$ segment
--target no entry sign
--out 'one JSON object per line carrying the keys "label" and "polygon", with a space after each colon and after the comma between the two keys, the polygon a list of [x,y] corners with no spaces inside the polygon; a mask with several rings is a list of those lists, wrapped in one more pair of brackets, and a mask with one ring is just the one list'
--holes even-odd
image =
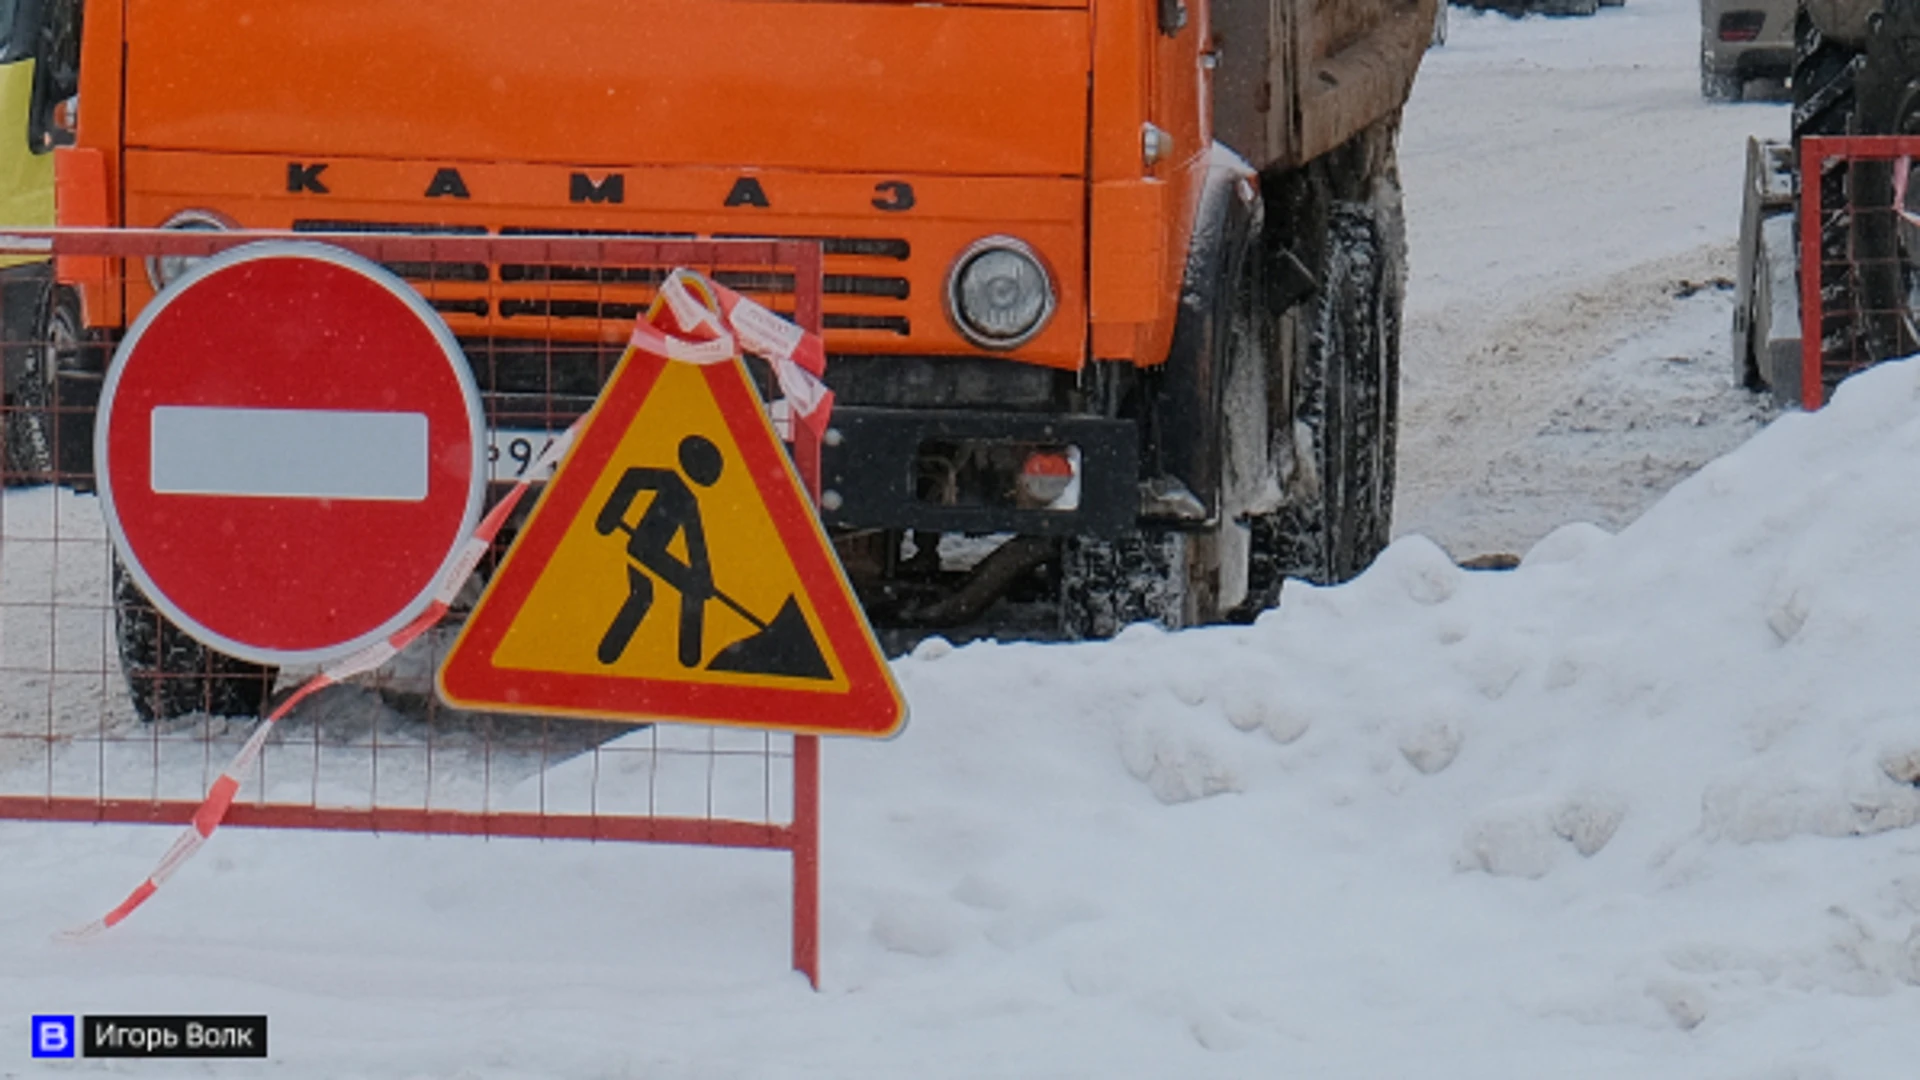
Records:
{"label": "no entry sign", "polygon": [[183,629],[225,653],[264,663],[324,662],[385,638],[426,607],[437,581],[477,522],[484,496],[484,423],[479,396],[461,350],[440,318],[405,283],[366,259],[327,245],[268,241],[233,249],[195,268],[146,307],[121,343],[104,383],[96,431],[96,462],[103,509],[122,561],[146,594]]}

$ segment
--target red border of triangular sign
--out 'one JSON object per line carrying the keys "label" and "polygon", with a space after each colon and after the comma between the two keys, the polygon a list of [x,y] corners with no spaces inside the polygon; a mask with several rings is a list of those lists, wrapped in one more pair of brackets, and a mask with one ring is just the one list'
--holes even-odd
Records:
{"label": "red border of triangular sign", "polygon": [[848,686],[843,690],[789,689],[496,668],[490,659],[512,625],[667,364],[678,362],[648,351],[629,348],[578,437],[443,663],[437,680],[442,698],[460,708],[604,719],[689,721],[822,735],[892,736],[905,723],[905,704],[861,610],[739,360],[700,368],[817,616],[829,650],[837,657]]}

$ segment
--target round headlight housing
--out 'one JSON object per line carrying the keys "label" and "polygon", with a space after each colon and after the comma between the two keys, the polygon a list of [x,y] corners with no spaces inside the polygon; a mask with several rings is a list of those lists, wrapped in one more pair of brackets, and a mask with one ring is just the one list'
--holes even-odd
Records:
{"label": "round headlight housing", "polygon": [[1026,243],[1012,237],[994,236],[974,242],[956,260],[949,277],[948,302],[950,315],[957,329],[971,342],[985,348],[1001,350],[1013,349],[1035,337],[1049,321],[1056,304],[1054,285],[1038,255]]}
{"label": "round headlight housing", "polygon": [[[168,254],[149,256],[145,261],[149,280],[157,292],[183,276],[193,267],[204,261],[204,256]],[[164,222],[161,228],[194,231],[224,231],[234,227],[229,221],[214,212],[198,209],[181,211]]]}

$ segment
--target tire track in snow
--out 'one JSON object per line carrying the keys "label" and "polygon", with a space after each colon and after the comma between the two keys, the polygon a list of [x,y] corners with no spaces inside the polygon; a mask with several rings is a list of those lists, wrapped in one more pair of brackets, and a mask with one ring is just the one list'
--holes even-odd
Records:
{"label": "tire track in snow", "polygon": [[1720,288],[1688,289],[1732,276],[1733,251],[1717,242],[1547,293],[1503,309],[1425,311],[1410,314],[1405,328],[1396,534],[1425,533],[1459,558],[1492,551],[1519,553],[1559,524],[1586,519],[1617,530],[1697,466],[1744,441],[1767,414],[1762,401],[1734,383],[1728,333],[1732,294]]}

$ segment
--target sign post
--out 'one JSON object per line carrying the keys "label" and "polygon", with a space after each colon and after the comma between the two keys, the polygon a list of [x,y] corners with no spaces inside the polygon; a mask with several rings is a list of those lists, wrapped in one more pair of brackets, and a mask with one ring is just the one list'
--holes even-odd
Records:
{"label": "sign post", "polygon": [[[588,718],[681,720],[793,732],[793,965],[819,987],[820,735],[892,736],[905,724],[906,705],[811,504],[819,476],[802,476],[794,461],[818,467],[818,439],[832,396],[794,361],[795,350],[819,338],[791,336],[763,310],[698,277],[677,272],[671,276],[520,535],[440,668],[439,694],[456,706]],[[741,342],[770,357],[786,394],[795,452],[788,455],[743,367]],[[817,291],[798,313],[802,325],[818,325]]]}
{"label": "sign post", "polygon": [[[43,765],[0,773],[0,819],[162,825],[181,830],[152,871],[108,916],[88,925],[78,936],[102,932],[154,897],[221,828],[310,830],[623,843],[658,843],[779,852],[792,858],[792,963],[819,986],[819,736],[759,740],[749,753],[663,745],[676,733],[655,729],[652,747],[609,744],[586,751],[583,798],[524,803],[488,786],[441,789],[430,777],[455,773],[500,755],[547,764],[549,747],[543,731],[530,744],[483,725],[477,746],[465,741],[401,738],[408,754],[381,754],[379,745],[349,748],[366,767],[362,777],[338,773],[325,796],[320,793],[320,756],[272,738],[276,722],[322,688],[376,666],[441,618],[453,583],[512,511],[523,488],[517,485],[492,506],[452,562],[439,595],[392,637],[316,665],[318,670],[279,702],[200,798],[164,797],[162,738],[176,734],[153,724],[140,735],[155,742],[153,755],[123,753],[130,734],[113,724],[105,698],[88,693],[84,708],[98,708],[97,720],[82,722],[80,699],[47,698],[44,711],[13,710],[0,719],[0,748],[23,747]],[[832,398],[819,379],[826,367],[821,331],[822,256],[817,242],[590,237],[340,234],[325,236],[323,251],[349,250],[378,265],[418,268],[413,287],[438,305],[454,298],[525,298],[532,289],[524,282],[476,283],[438,269],[450,265],[600,266],[645,272],[620,276],[619,295],[645,301],[663,272],[677,265],[717,271],[765,268],[766,298],[791,302],[792,322],[720,286],[712,287],[737,338],[754,356],[775,361],[782,397],[774,417],[809,492],[818,492],[817,461]],[[60,229],[0,235],[0,252],[98,263],[89,287],[121,289],[150,304],[144,285],[120,277],[159,257],[199,259],[267,242],[312,252],[317,237],[284,233],[111,229]],[[723,799],[715,768],[704,769],[704,799],[695,785],[656,805],[650,794],[636,805],[626,769],[601,767],[647,754],[757,760],[770,778],[782,758],[792,766],[790,817],[772,799],[755,812]],[[23,552],[89,576],[108,538],[91,514],[62,523],[49,538],[30,525]],[[11,623],[52,627],[68,616],[98,620],[100,603],[91,592],[59,588],[49,599],[38,576],[31,591],[0,602]],[[216,473],[211,493],[174,492],[167,499],[379,502],[394,491],[353,486],[248,494],[259,483]],[[273,407],[203,396],[226,380],[252,376],[223,369],[198,383],[175,385],[182,394],[139,405],[127,394],[114,411],[151,413],[155,408]],[[12,634],[1,640],[9,666],[57,677],[90,661],[68,649],[35,649],[33,635]],[[126,457],[112,466],[124,503],[159,499],[150,489],[152,465],[134,467]],[[287,334],[337,333],[353,324],[330,325],[298,301],[288,308]],[[287,407],[346,412],[429,412],[385,402],[314,406],[307,386]],[[243,340],[233,363],[286,350],[297,340]],[[630,316],[604,311],[592,324],[607,341],[634,331]],[[542,414],[547,431],[579,431],[569,409]],[[112,679],[111,643],[103,641],[91,657],[103,682]],[[340,582],[290,604],[331,603]],[[172,448],[175,465],[163,463],[161,488],[181,487]],[[445,449],[438,423],[429,416],[430,455]],[[9,568],[35,574],[41,564],[9,554]],[[129,535],[142,528],[141,512],[121,507]],[[442,459],[429,465],[429,502],[440,484]],[[269,773],[315,781],[254,786]],[[529,275],[558,294],[565,274]],[[148,356],[124,368],[128,387],[137,382]],[[201,732],[211,753],[233,732]],[[235,549],[252,559],[264,548],[256,539]],[[529,483],[549,475],[544,462],[521,479]],[[438,701],[428,701],[427,724],[434,724]],[[358,573],[345,582],[345,592],[364,584]],[[144,559],[148,536],[132,547]],[[556,437],[556,457],[572,437]],[[669,601],[652,618],[677,609]],[[68,780],[86,775],[78,790]]]}

